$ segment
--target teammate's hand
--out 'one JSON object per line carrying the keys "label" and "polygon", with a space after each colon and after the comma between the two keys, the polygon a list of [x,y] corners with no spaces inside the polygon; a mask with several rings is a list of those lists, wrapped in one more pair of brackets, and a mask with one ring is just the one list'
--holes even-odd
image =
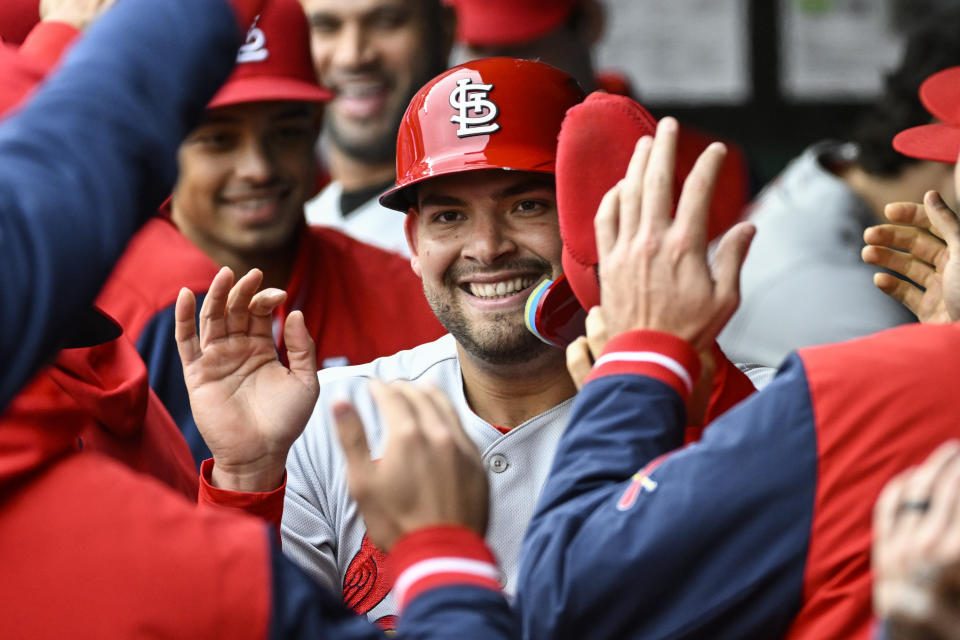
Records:
{"label": "teammate's hand", "polygon": [[480,454],[461,426],[455,411],[444,394],[434,389],[418,389],[408,383],[397,382],[387,385],[372,380],[370,389],[381,417],[387,424],[385,448],[382,459],[372,461],[362,422],[352,405],[343,401],[332,407],[348,466],[347,477],[349,489],[363,517],[371,540],[381,549],[388,551],[401,536],[432,525],[453,524],[467,526],[481,536],[485,535],[488,516],[488,485]]}
{"label": "teammate's hand", "polygon": [[39,13],[41,20],[67,23],[79,30],[84,30],[103,13],[113,5],[116,0],[40,0]]}
{"label": "teammate's hand", "polygon": [[706,227],[713,188],[726,151],[721,143],[711,144],[701,155],[686,179],[673,220],[673,182],[678,124],[673,118],[664,118],[659,124],[655,138],[641,138],[623,180],[606,194],[595,217],[603,316],[611,337],[630,330],[647,329],[671,333],[689,342],[698,352],[708,349],[739,303],[739,273],[754,232],[751,223],[740,223],[725,234],[717,251],[714,270],[708,265]]}
{"label": "teammate's hand", "polygon": [[887,621],[889,637],[898,640],[921,638],[960,639],[960,504],[960,446],[954,441],[941,446],[919,467],[906,471],[890,481],[881,494],[874,511],[874,536],[872,566],[874,576],[874,604],[877,615]]}
{"label": "teammate's hand", "polygon": [[874,277],[874,284],[885,293],[901,303],[917,316],[920,321],[928,323],[944,323],[960,320],[960,224],[955,213],[949,209],[936,191],[925,193],[924,204],[900,202],[888,204],[885,209],[885,216],[894,223],[874,226],[865,230],[864,239],[867,244],[862,251],[862,257],[865,262],[888,269],[909,279],[911,283],[887,273],[877,273]]}
{"label": "teammate's hand", "polygon": [[589,311],[586,321],[586,336],[581,336],[568,346],[566,352],[566,362],[568,371],[578,390],[582,387],[596,360],[601,354],[606,343],[609,338],[600,307],[594,307]]}
{"label": "teammate's hand", "polygon": [[225,267],[214,278],[200,311],[200,331],[198,336],[195,315],[195,297],[188,289],[181,290],[176,306],[176,339],[196,425],[215,458],[212,480],[216,487],[240,491],[269,491],[281,485],[289,448],[302,431],[314,407],[319,391],[314,344],[307,331],[301,311],[294,311],[287,318],[284,333],[289,369],[279,362],[272,332],[272,313],[285,299],[286,293],[275,288],[257,292],[263,274],[254,268],[234,285],[232,271]]}

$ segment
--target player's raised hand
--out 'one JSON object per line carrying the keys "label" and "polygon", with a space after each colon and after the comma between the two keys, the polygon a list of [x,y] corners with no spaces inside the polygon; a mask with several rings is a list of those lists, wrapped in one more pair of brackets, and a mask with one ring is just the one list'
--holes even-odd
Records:
{"label": "player's raised hand", "polygon": [[103,13],[113,5],[116,0],[41,0],[39,7],[39,14],[42,20],[49,21],[63,22],[71,25],[79,30],[84,30]]}
{"label": "player's raised hand", "polygon": [[945,323],[960,319],[960,224],[955,213],[951,211],[935,191],[925,193],[924,204],[902,202],[888,204],[884,213],[894,224],[882,224],[865,229],[864,239],[867,244],[862,251],[862,257],[865,262],[888,269],[912,281],[908,282],[888,273],[875,273],[874,282],[883,292],[902,303],[924,323]]}
{"label": "player's raised hand", "polygon": [[315,348],[299,311],[292,312],[287,318],[284,334],[289,369],[278,360],[272,330],[272,313],[285,299],[285,292],[274,288],[257,292],[263,274],[254,268],[234,285],[232,270],[225,267],[214,278],[201,308],[198,334],[195,317],[196,298],[188,289],[181,290],[175,309],[177,343],[196,424],[215,458],[212,480],[220,488],[245,491],[268,491],[281,485],[288,449],[302,431],[314,407],[319,392]]}
{"label": "player's raised hand", "polygon": [[699,351],[708,349],[739,303],[739,273],[754,232],[752,224],[740,222],[721,239],[713,270],[708,263],[706,226],[713,189],[726,151],[722,144],[714,143],[703,152],[685,181],[674,217],[673,188],[678,122],[666,117],[659,124],[655,138],[646,136],[639,141],[624,179],[606,194],[599,208],[595,221],[598,250],[602,308],[607,330],[611,336],[633,329],[649,329],[671,333],[689,342]]}
{"label": "player's raised hand", "polygon": [[395,382],[387,385],[371,380],[371,391],[381,417],[388,426],[383,458],[372,462],[362,422],[352,406],[344,401],[333,406],[339,435],[348,465],[347,477],[349,488],[365,521],[371,539],[379,548],[389,551],[397,540],[404,535],[425,527],[450,524],[466,526],[481,536],[485,534],[488,516],[488,484],[479,452],[462,428],[456,413],[446,396],[435,389],[419,389],[406,382]]}

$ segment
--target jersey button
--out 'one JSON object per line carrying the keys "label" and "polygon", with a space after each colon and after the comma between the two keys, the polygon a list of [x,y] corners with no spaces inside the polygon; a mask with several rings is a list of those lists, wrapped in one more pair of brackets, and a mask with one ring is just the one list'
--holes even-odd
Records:
{"label": "jersey button", "polygon": [[502,473],[510,466],[505,455],[497,453],[490,457],[489,468],[495,473]]}

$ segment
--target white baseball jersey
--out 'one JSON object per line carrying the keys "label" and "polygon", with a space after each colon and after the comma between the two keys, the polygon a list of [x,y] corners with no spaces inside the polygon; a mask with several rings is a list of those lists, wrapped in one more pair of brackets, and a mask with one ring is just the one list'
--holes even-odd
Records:
{"label": "white baseball jersey", "polygon": [[337,182],[332,182],[304,206],[308,223],[312,225],[321,225],[335,228],[352,237],[364,242],[409,257],[409,248],[406,241],[404,229],[405,214],[381,206],[375,196],[345,217],[341,214],[340,201],[343,187]]}
{"label": "white baseball jersey", "polygon": [[347,488],[344,457],[334,428],[330,408],[337,400],[348,399],[357,407],[364,424],[374,459],[381,456],[384,442],[384,426],[379,421],[366,383],[370,377],[430,384],[448,394],[466,431],[481,451],[490,485],[490,517],[487,540],[502,567],[506,593],[512,596],[515,591],[521,541],[548,473],[559,439],[565,427],[572,404],[572,398],[504,434],[475,414],[466,402],[454,337],[448,334],[439,340],[362,365],[319,371],[321,395],[303,435],[295,442],[288,459],[286,496],[282,525],[283,551],[325,587],[342,594],[349,606],[375,620],[396,614],[397,606],[385,589],[382,575],[382,558],[364,538],[366,529]]}

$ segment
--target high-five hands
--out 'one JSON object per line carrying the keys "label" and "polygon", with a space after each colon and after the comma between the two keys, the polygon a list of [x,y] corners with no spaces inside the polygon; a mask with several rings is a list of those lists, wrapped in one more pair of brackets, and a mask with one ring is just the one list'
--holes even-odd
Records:
{"label": "high-five hands", "polygon": [[176,339],[195,421],[215,460],[212,479],[215,486],[235,491],[268,491],[281,486],[288,450],[304,428],[319,394],[315,347],[299,311],[292,312],[286,320],[284,334],[289,369],[278,360],[272,329],[272,314],[284,301],[286,293],[277,289],[258,290],[263,274],[254,268],[235,284],[232,271],[225,267],[214,278],[201,308],[198,335],[195,317],[196,299],[188,289],[181,290],[176,303]]}
{"label": "high-five hands", "polygon": [[928,323],[944,323],[960,320],[960,224],[956,215],[935,191],[925,193],[924,204],[902,202],[887,204],[884,215],[895,224],[882,224],[865,229],[864,239],[867,244],[861,252],[864,262],[886,268],[912,281],[908,282],[887,273],[875,273],[874,282],[884,293],[897,300],[917,316],[920,321]]}
{"label": "high-five hands", "polygon": [[483,536],[486,530],[488,514],[488,484],[479,452],[462,428],[456,413],[445,395],[434,389],[419,389],[408,383],[396,382],[386,385],[373,380],[369,385],[381,417],[387,424],[385,449],[381,460],[372,461],[363,426],[354,408],[345,401],[332,407],[348,466],[348,485],[364,519],[370,538],[379,548],[389,551],[401,536],[422,528],[437,525],[463,525]]}
{"label": "high-five hands", "polygon": [[638,143],[624,179],[606,194],[594,219],[600,260],[601,306],[606,331],[611,337],[630,330],[647,329],[668,332],[688,341],[699,353],[708,349],[739,303],[739,274],[754,232],[752,223],[740,223],[727,232],[720,242],[713,269],[708,263],[706,226],[713,189],[726,151],[722,144],[714,143],[703,152],[685,181],[674,216],[673,184],[678,122],[671,118],[663,118],[659,124],[655,138],[644,137]]}

